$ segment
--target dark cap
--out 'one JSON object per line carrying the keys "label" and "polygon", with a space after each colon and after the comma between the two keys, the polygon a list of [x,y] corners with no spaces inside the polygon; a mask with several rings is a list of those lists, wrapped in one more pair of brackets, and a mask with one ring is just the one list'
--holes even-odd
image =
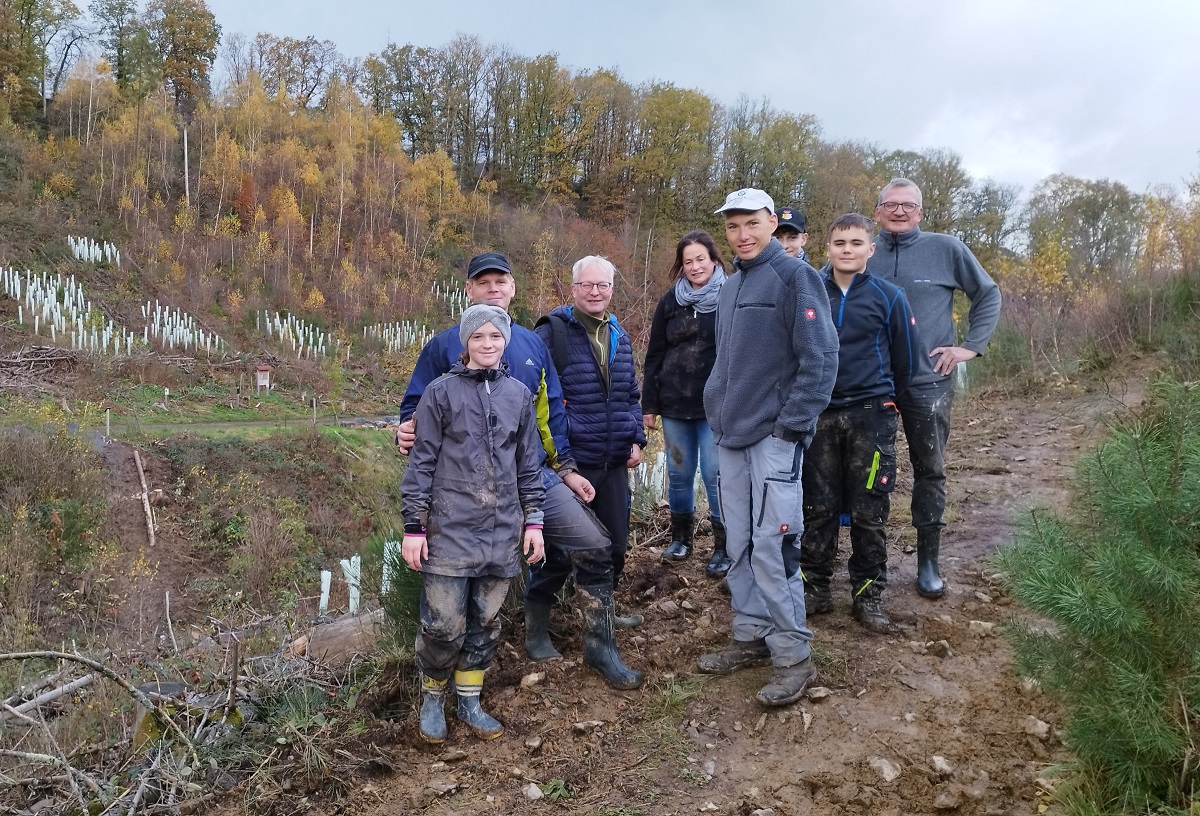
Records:
{"label": "dark cap", "polygon": [[806,219],[802,212],[790,207],[784,207],[775,211],[778,221],[777,231],[785,228],[792,229],[801,234],[806,233]]}
{"label": "dark cap", "polygon": [[470,260],[467,271],[467,279],[473,278],[487,271],[498,271],[512,275],[510,264],[505,256],[496,252],[486,252],[475,256]]}

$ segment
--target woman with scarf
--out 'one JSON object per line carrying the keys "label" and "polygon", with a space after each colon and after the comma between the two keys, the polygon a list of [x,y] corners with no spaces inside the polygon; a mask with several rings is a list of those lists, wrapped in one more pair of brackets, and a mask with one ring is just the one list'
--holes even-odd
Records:
{"label": "woman with scarf", "polygon": [[725,576],[732,564],[727,554],[725,533],[717,499],[717,452],[703,407],[703,391],[716,359],[716,310],[720,288],[726,278],[721,257],[712,238],[706,231],[692,231],[680,239],[671,271],[676,283],[659,301],[652,320],[642,396],[643,422],[647,429],[655,428],[661,415],[667,451],[668,489],[672,538],[661,557],[668,562],[687,560],[692,553],[695,509],[694,484],[698,464],[706,490],[714,538],[714,550],[705,570],[711,579]]}

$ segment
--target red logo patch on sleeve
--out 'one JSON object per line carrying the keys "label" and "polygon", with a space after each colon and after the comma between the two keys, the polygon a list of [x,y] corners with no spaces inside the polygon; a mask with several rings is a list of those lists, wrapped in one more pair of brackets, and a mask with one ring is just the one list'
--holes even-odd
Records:
{"label": "red logo patch on sleeve", "polygon": [[815,309],[810,308],[805,310],[805,315],[806,319],[810,320],[814,320],[816,316]]}
{"label": "red logo patch on sleeve", "polygon": [[780,525],[780,533],[785,534],[789,531],[789,524],[785,523]]}

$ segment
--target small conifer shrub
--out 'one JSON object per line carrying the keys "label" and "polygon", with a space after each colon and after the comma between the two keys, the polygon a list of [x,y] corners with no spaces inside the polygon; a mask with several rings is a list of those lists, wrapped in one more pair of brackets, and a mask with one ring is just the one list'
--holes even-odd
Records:
{"label": "small conifer shrub", "polygon": [[1017,622],[1010,629],[1018,671],[1032,678],[1067,710],[1067,743],[1075,755],[1064,801],[1074,813],[1196,812],[1200,782],[1200,383],[1161,382],[1154,386],[1149,406],[1137,417],[1117,426],[1106,440],[1079,463],[1072,504],[1058,515],[1035,511],[1019,530],[1015,543],[997,554],[1009,591],[1050,623],[1037,626]]}

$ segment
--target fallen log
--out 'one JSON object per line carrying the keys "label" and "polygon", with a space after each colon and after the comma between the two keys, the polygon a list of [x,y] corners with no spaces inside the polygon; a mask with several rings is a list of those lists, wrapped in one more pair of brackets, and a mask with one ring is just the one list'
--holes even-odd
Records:
{"label": "fallen log", "polygon": [[366,657],[375,651],[381,632],[384,611],[380,609],[367,614],[342,616],[331,622],[314,627],[309,633],[293,640],[288,649],[288,657],[304,656],[331,669],[345,668],[357,657]]}

